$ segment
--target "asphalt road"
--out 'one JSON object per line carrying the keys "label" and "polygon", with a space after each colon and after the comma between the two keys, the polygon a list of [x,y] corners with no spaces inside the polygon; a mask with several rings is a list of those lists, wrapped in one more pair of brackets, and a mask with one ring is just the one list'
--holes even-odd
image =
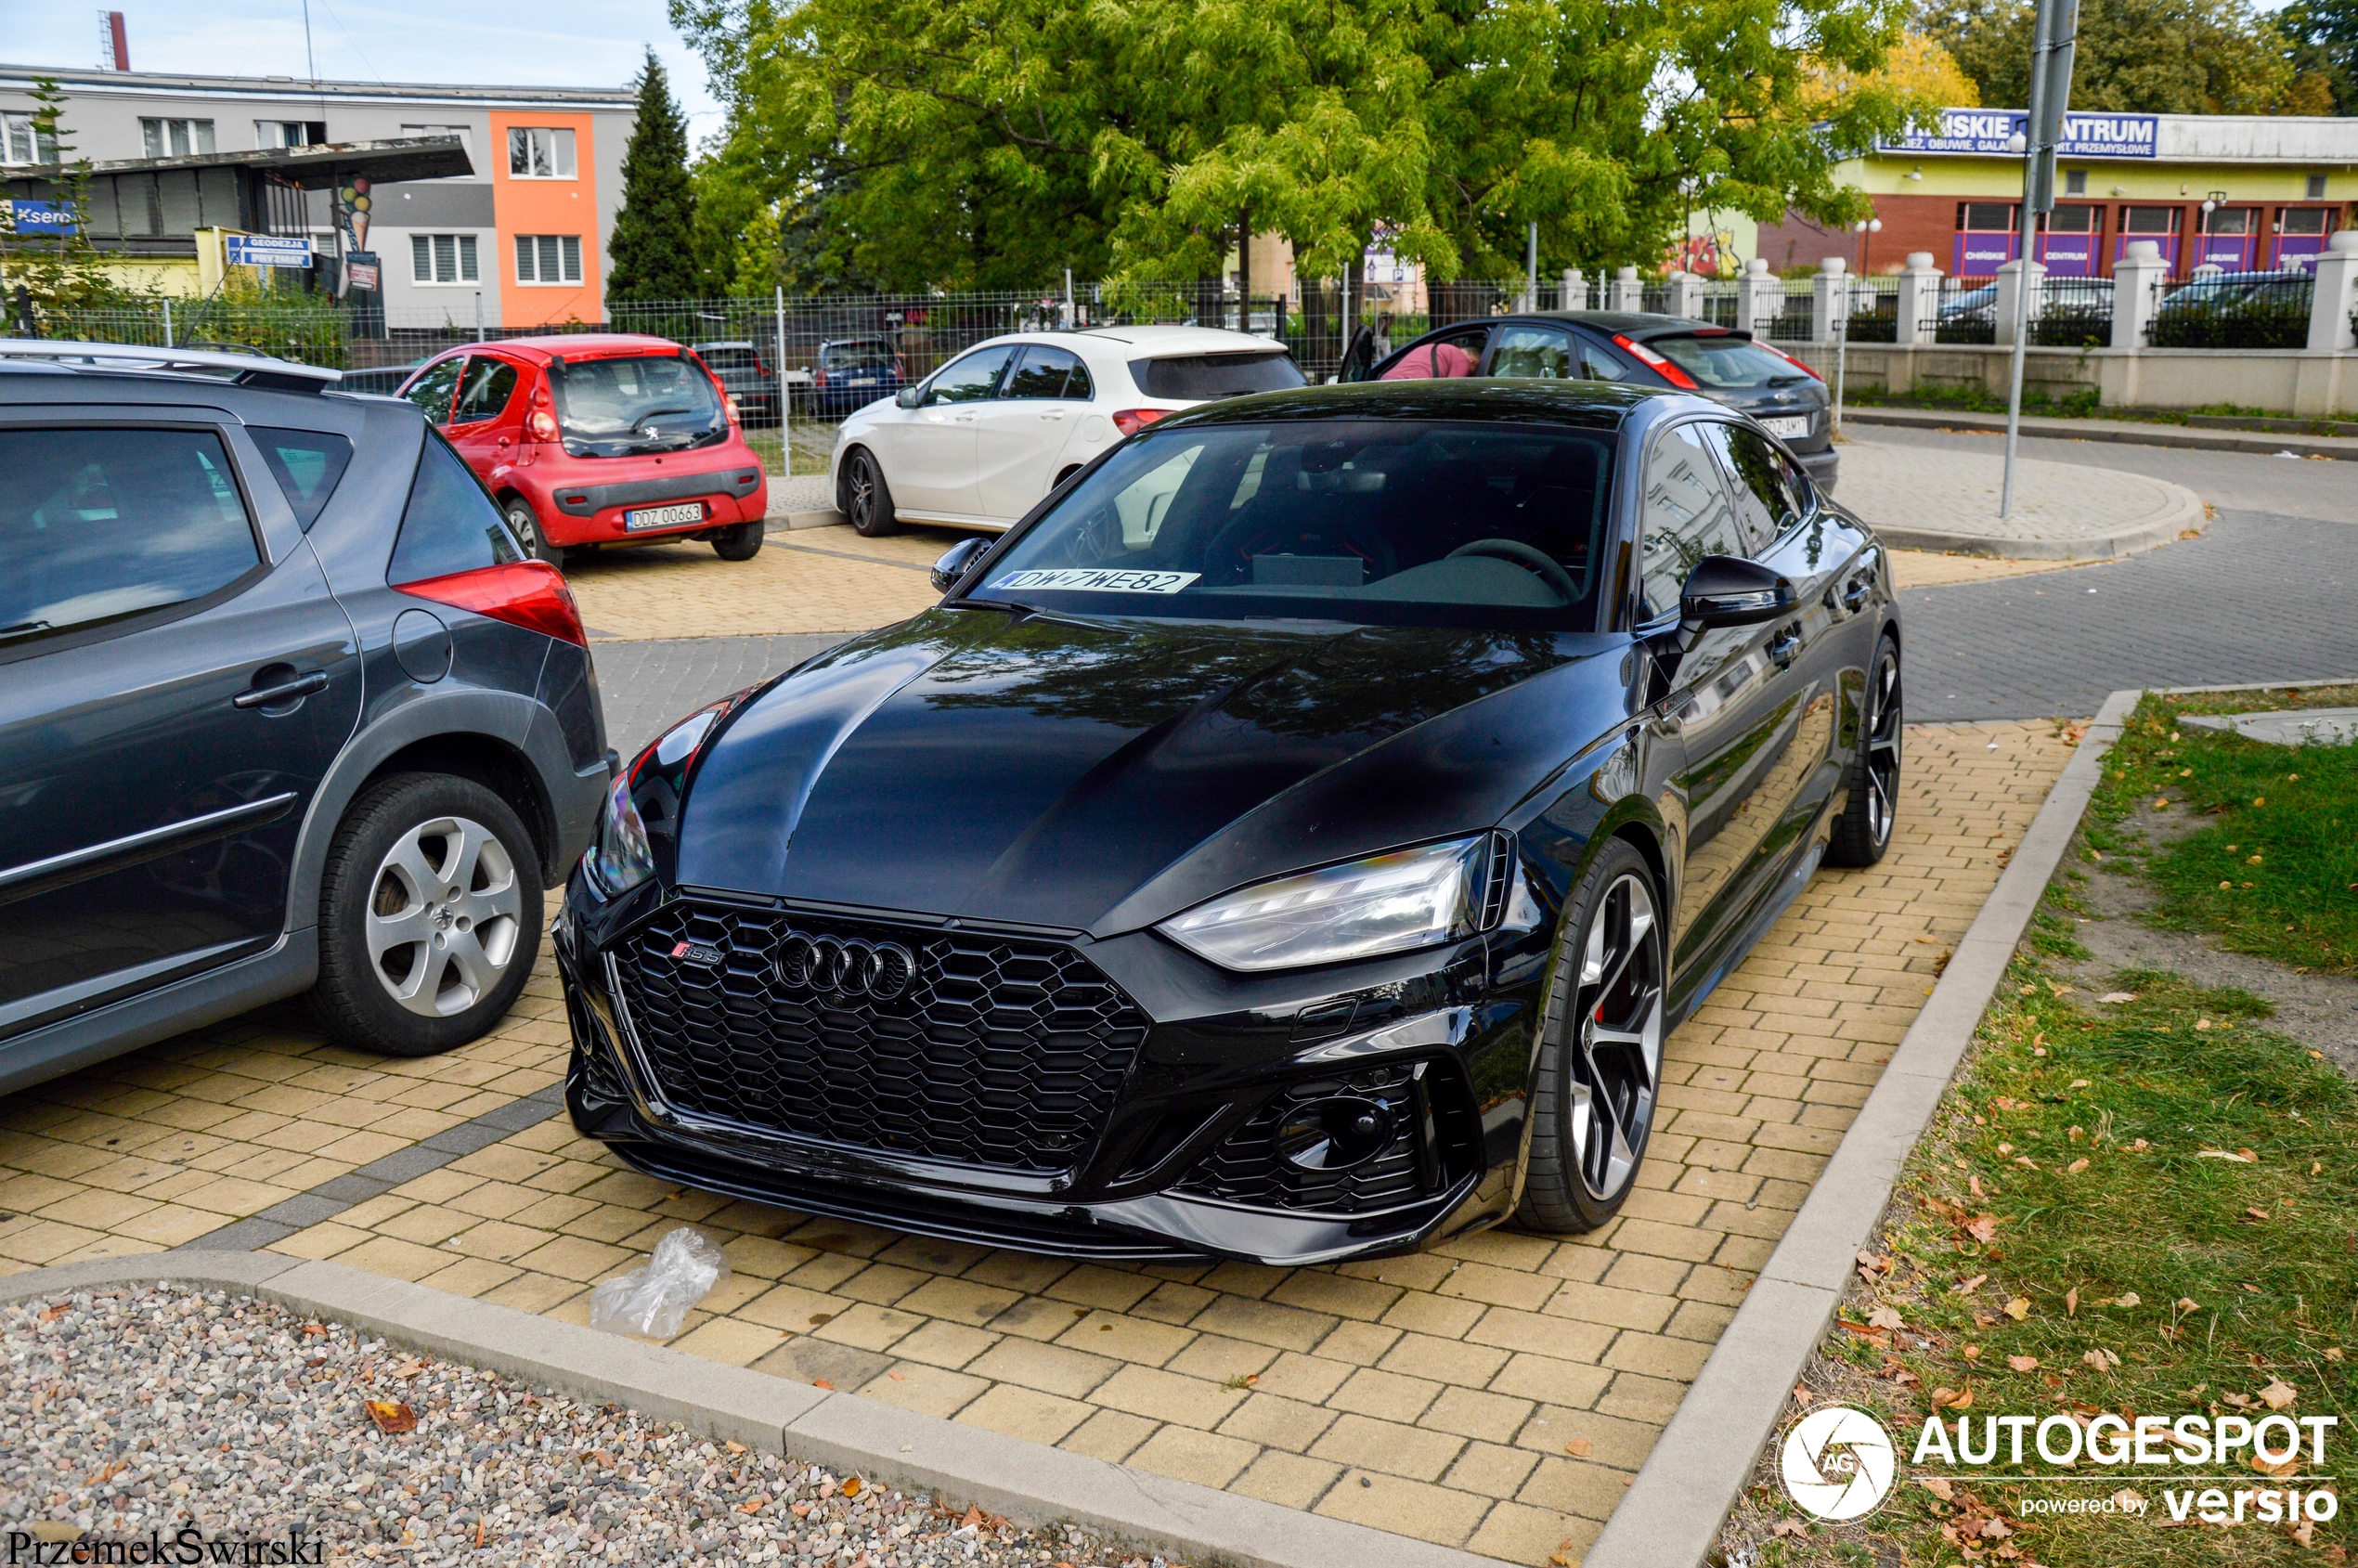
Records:
{"label": "asphalt road", "polygon": [[[1908,592],[1902,607],[1911,718],[1930,720],[2091,716],[2112,689],[2358,676],[2358,464],[2036,438],[2021,443],[2025,457],[2127,470],[2185,484],[2219,510],[2208,534],[2115,564]],[[789,667],[841,640],[820,635],[599,642],[594,648],[612,743],[628,758],[674,719],[704,703]],[[1850,439],[1862,444],[1997,452],[2002,438],[1966,433],[1851,425]]]}

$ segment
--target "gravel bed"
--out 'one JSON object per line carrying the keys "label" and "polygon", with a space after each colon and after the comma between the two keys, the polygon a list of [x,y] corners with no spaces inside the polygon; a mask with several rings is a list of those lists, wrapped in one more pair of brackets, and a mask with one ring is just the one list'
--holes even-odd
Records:
{"label": "gravel bed", "polygon": [[[191,1526],[210,1541],[304,1538],[301,1561],[501,1563],[590,1560],[648,1564],[825,1563],[831,1568],[963,1568],[969,1564],[1166,1565],[1112,1551],[1079,1530],[1028,1529],[768,1454],[714,1442],[614,1406],[593,1406],[486,1371],[408,1354],[340,1325],[317,1323],[253,1299],[158,1284],[20,1302],[0,1309],[0,1532],[164,1541]],[[387,1434],[369,1415],[369,1400],[408,1406],[415,1430]]]}

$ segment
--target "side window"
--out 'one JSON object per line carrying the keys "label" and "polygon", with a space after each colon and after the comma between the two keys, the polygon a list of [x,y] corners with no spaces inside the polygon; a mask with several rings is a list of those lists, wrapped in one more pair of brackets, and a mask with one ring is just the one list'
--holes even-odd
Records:
{"label": "side window", "polygon": [[1001,370],[1014,352],[1011,345],[981,349],[953,362],[935,377],[926,401],[927,405],[978,401],[991,398]]}
{"label": "side window", "polygon": [[208,432],[123,429],[58,430],[0,432],[0,660],[49,638],[205,598],[240,579],[262,562],[250,519],[220,436]]}
{"label": "side window", "polygon": [[1468,377],[1477,372],[1491,330],[1485,325],[1445,333],[1418,343],[1404,352],[1393,364],[1375,378],[1381,381]]}
{"label": "side window", "polygon": [[1579,374],[1582,379],[1604,382],[1618,382],[1627,379],[1630,370],[1615,356],[1585,337],[1578,338]]}
{"label": "side window", "polygon": [[429,368],[402,395],[420,408],[430,421],[437,425],[447,424],[464,358],[455,356]]}
{"label": "side window", "polygon": [[1781,535],[1803,517],[1805,491],[1799,488],[1781,455],[1756,431],[1715,421],[1709,426],[1712,442],[1735,482],[1733,495],[1742,524],[1752,545],[1747,554],[1759,555]]}
{"label": "side window", "polygon": [[1656,437],[1647,460],[1640,525],[1639,567],[1645,619],[1676,612],[1683,584],[1694,565],[1709,554],[1745,555],[1750,552],[1699,423],[1675,425]]}
{"label": "side window", "polygon": [[[1002,395],[1010,398],[1060,399],[1089,396],[1089,380],[1077,356],[1066,350],[1051,346],[1032,345],[1025,347],[1021,361],[1009,375]],[[1080,389],[1077,395],[1073,389],[1076,382]]]}
{"label": "side window", "polygon": [[1571,336],[1561,329],[1516,325],[1500,328],[1492,358],[1489,375],[1549,379],[1572,379],[1574,374]]}
{"label": "side window", "polygon": [[246,433],[255,442],[304,531],[308,531],[336,488],[354,453],[351,440],[335,433],[249,425]]}
{"label": "side window", "polygon": [[519,382],[515,366],[499,358],[480,356],[468,358],[452,423],[463,424],[497,419],[505,409]]}
{"label": "side window", "polygon": [[395,586],[525,559],[489,494],[438,433],[429,430],[387,573],[387,581]]}

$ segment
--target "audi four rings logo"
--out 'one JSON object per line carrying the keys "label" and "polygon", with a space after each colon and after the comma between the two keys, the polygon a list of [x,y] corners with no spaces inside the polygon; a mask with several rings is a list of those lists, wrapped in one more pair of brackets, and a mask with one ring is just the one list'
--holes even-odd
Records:
{"label": "audi four rings logo", "polygon": [[776,963],[778,977],[788,988],[887,1001],[905,993],[916,975],[916,958],[901,944],[792,932],[782,944]]}

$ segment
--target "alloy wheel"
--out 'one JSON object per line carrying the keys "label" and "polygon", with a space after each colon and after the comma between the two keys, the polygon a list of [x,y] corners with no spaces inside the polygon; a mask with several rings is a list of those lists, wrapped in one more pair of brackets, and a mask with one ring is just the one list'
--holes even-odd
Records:
{"label": "alloy wheel", "polygon": [[848,476],[848,513],[855,527],[863,531],[873,523],[875,510],[875,475],[868,460],[862,456],[853,459]]}
{"label": "alloy wheel", "polygon": [[1863,783],[1867,790],[1867,823],[1873,846],[1878,852],[1887,842],[1895,822],[1901,762],[1902,704],[1898,652],[1886,643],[1881,650],[1870,681],[1865,719]]}
{"label": "alloy wheel", "polygon": [[427,821],[403,834],[384,857],[372,882],[366,923],[366,944],[373,970],[390,996],[409,1012],[434,1018],[462,1013],[495,986],[517,952],[522,900],[516,866],[505,846],[481,824],[465,817],[445,816]]}
{"label": "alloy wheel", "polygon": [[548,560],[549,552],[538,527],[537,516],[529,506],[511,506],[506,514],[507,521],[527,560]]}
{"label": "alloy wheel", "polygon": [[1665,966],[1663,939],[1651,889],[1639,874],[1625,873],[1615,878],[1594,906],[1580,952],[1566,1074],[1570,1091],[1567,1111],[1572,1146],[1583,1186],[1592,1199],[1604,1202],[1616,1197],[1631,1179],[1646,1140],[1655,1105],[1662,1052]]}

